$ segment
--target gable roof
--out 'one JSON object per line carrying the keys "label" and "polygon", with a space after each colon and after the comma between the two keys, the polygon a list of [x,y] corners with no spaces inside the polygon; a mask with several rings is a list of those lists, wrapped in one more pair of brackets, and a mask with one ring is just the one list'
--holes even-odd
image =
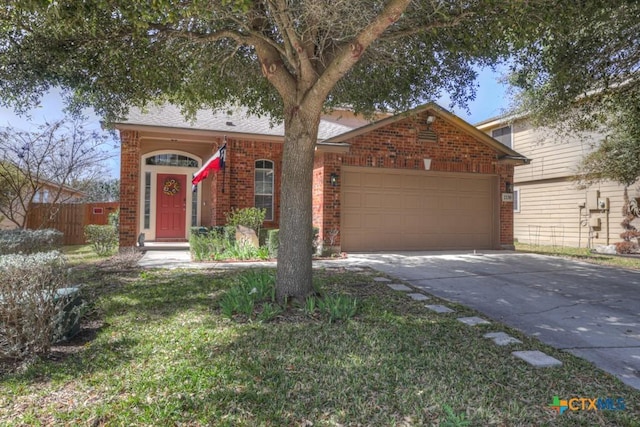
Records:
{"label": "gable roof", "polygon": [[[260,116],[249,114],[247,108],[239,106],[232,106],[217,110],[198,110],[193,120],[187,120],[178,107],[170,104],[163,105],[152,105],[145,109],[131,108],[128,118],[114,124],[117,129],[136,128],[144,127],[148,128],[193,131],[204,131],[228,134],[241,134],[284,138],[284,123],[272,120],[268,115]],[[442,119],[497,151],[500,159],[511,160],[520,163],[530,163],[528,159],[434,102],[430,102],[408,111],[371,122],[356,118],[352,114],[343,120],[340,114],[325,115],[321,118],[318,135],[318,148],[334,151],[350,146],[344,141],[429,110]]]}
{"label": "gable roof", "polygon": [[[284,123],[272,120],[268,115],[260,116],[249,114],[245,107],[230,106],[219,110],[201,110],[197,111],[193,120],[186,120],[179,108],[170,104],[160,105],[152,105],[143,110],[136,108],[131,108],[127,119],[113,124],[118,128],[133,126],[143,126],[148,127],[208,131],[269,136],[284,137]],[[344,123],[340,123],[340,118],[335,118],[322,119],[319,126],[318,139],[323,140],[350,131],[357,125],[363,125],[363,121],[344,120]]]}
{"label": "gable roof", "polygon": [[469,134],[481,142],[492,148],[501,154],[500,158],[514,160],[525,163],[529,163],[529,159],[523,156],[472,125],[459,117],[433,102],[431,102],[407,111],[372,123],[349,131],[324,140],[321,144],[336,144],[372,131],[405,119],[411,116],[416,115],[428,110],[432,111],[436,116],[442,119],[466,133]]}

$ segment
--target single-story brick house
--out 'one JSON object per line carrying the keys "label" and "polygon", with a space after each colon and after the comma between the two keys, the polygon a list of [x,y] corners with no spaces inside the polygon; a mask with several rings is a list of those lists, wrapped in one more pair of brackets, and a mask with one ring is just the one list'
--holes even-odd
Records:
{"label": "single-story brick house", "polygon": [[[404,113],[367,122],[344,110],[323,117],[320,126],[313,173],[313,221],[325,243],[344,251],[467,249],[513,248],[513,209],[510,195],[515,166],[526,163],[527,159],[436,104],[430,103]],[[266,228],[278,228],[280,176],[284,127],[267,119],[248,115],[244,109],[236,108],[218,112],[200,111],[192,121],[185,120],[175,106],[149,108],[145,113],[133,110],[126,121],[115,123],[121,139],[120,247],[135,246],[142,232],[146,241],[186,240],[192,226],[223,225],[228,212],[235,208],[258,206],[267,208]],[[190,182],[193,173],[217,151],[226,138],[227,143],[225,171],[211,174],[192,193]],[[172,191],[165,191],[169,182]]]}

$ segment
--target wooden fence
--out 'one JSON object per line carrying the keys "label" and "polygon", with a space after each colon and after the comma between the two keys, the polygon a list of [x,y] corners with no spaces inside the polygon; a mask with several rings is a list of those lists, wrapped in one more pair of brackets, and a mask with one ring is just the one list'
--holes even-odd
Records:
{"label": "wooden fence", "polygon": [[104,225],[108,224],[108,218],[109,214],[116,211],[119,207],[119,202],[109,202],[105,203],[69,204],[54,204],[32,203],[27,218],[27,228],[34,229],[52,228],[61,231],[64,235],[64,245],[77,245],[86,243],[84,236],[84,227],[89,224]]}

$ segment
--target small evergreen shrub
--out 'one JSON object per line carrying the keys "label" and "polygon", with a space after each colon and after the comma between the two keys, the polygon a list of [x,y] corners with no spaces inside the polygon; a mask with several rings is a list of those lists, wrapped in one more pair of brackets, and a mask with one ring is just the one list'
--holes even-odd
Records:
{"label": "small evergreen shrub", "polygon": [[69,334],[73,333],[80,317],[82,306],[78,302],[76,289],[67,288],[67,271],[64,257],[56,251],[24,255],[25,254],[15,254],[0,256],[0,358],[20,360],[48,353],[52,344]]}
{"label": "small evergreen shrub", "polygon": [[108,224],[114,227],[115,227],[117,231],[119,228],[119,220],[120,210],[118,209],[113,212],[108,213]]}
{"label": "small evergreen shrub", "polygon": [[195,261],[209,261],[215,259],[225,252],[230,245],[224,227],[214,227],[209,230],[200,228],[195,231],[192,229],[189,240],[190,250]]}
{"label": "small evergreen shrub", "polygon": [[246,242],[237,242],[237,241],[232,244],[220,255],[219,259],[251,260],[256,259],[268,259],[264,257],[265,253],[268,254],[268,252],[259,248],[257,248],[251,244]]}
{"label": "small evergreen shrub", "polygon": [[268,241],[268,234],[270,230],[269,229],[261,228],[259,233],[258,236],[259,246],[266,246]]}
{"label": "small evergreen shrub", "polygon": [[322,243],[320,239],[319,238],[319,227],[313,226],[312,229],[312,249],[314,254],[318,254],[319,250],[320,252],[322,248]]}
{"label": "small evergreen shrub", "polygon": [[241,225],[253,229],[258,236],[266,215],[266,209],[251,207],[252,208],[234,209],[226,215],[227,225],[235,227]]}
{"label": "small evergreen shrub", "polygon": [[17,229],[12,230],[0,230],[0,255],[13,254],[18,253],[29,254],[39,252],[45,252],[60,249],[63,245],[63,233],[54,229],[31,230]]}
{"label": "small evergreen shrub", "polygon": [[223,227],[213,227],[206,231],[198,229],[195,233],[192,229],[189,240],[192,257],[195,261],[205,261],[234,259],[235,260],[251,260],[256,259],[265,260],[269,259],[269,252],[267,247],[255,247],[245,242],[239,242],[235,240],[235,227],[225,226]]}
{"label": "small evergreen shrub", "polygon": [[279,229],[273,229],[268,231],[267,240],[267,245],[269,256],[273,258],[277,258],[278,254],[279,242]]}
{"label": "small evergreen shrub", "polygon": [[87,225],[84,229],[85,238],[92,247],[95,252],[100,256],[108,256],[114,253],[118,245],[118,231],[113,225]]}

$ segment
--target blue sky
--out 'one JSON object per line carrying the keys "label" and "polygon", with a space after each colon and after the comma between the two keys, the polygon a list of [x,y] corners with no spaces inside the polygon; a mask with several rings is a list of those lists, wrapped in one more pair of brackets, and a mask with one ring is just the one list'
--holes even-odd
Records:
{"label": "blue sky", "polygon": [[[472,124],[503,114],[509,103],[507,95],[507,87],[499,82],[500,73],[486,69],[480,71],[477,80],[478,87],[475,101],[469,102],[469,112],[459,108],[453,110],[457,115]],[[64,117],[63,102],[58,92],[51,92],[42,99],[40,106],[29,111],[26,115],[20,116],[16,115],[13,110],[0,107],[0,127],[10,126],[22,130],[31,130],[47,121],[54,121]],[[92,129],[101,129],[100,119],[87,110],[88,123]],[[119,160],[116,155],[109,168],[113,177],[119,177]],[[438,102],[442,107],[449,109],[449,97],[443,96]]]}

